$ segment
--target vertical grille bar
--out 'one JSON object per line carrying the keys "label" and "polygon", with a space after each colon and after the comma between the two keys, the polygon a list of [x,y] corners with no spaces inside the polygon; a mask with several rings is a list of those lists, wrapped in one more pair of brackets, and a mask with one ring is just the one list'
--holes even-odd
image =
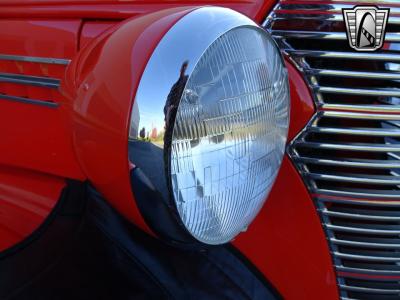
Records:
{"label": "vertical grille bar", "polygon": [[312,196],[330,247],[333,264],[336,270],[341,299],[399,299],[400,295],[400,18],[400,8],[387,1],[379,2],[380,8],[390,8],[392,17],[388,20],[385,50],[372,53],[356,52],[349,47],[346,37],[342,13],[342,8],[353,8],[350,4],[315,4],[302,1],[285,1],[277,5],[263,25],[275,38],[280,47],[303,75],[311,90],[318,110],[305,128],[290,144],[287,151],[300,173]]}

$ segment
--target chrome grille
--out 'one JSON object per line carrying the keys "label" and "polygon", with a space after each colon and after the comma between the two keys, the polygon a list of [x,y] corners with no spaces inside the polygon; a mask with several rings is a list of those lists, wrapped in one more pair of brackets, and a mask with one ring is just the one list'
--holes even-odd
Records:
{"label": "chrome grille", "polygon": [[379,6],[391,9],[383,51],[371,53],[354,52],[348,44],[341,9],[353,7],[345,4],[314,4],[310,1],[281,1],[263,24],[271,33],[287,57],[302,73],[312,92],[318,110],[306,127],[289,145],[288,152],[312,195],[329,243],[336,272],[341,299],[399,299],[400,295],[400,33],[400,7],[390,6],[396,2],[380,1]]}

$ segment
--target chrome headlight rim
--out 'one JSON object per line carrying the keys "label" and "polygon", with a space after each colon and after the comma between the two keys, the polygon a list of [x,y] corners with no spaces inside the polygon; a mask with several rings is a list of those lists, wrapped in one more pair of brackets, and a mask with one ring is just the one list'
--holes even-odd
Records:
{"label": "chrome headlight rim", "polygon": [[[198,63],[210,46],[219,38],[232,30],[240,28],[250,28],[262,32],[276,49],[279,53],[277,43],[256,23],[241,14],[230,9],[217,7],[203,7],[194,10],[178,21],[165,35],[157,46],[150,58],[144,71],[137,90],[131,114],[130,141],[134,143],[134,136],[141,136],[140,131],[145,123],[146,114],[154,110],[161,115],[164,109],[164,105],[170,91],[183,64],[187,63],[186,67],[187,77],[190,78]],[[165,211],[162,215],[170,220],[155,219],[151,214],[151,210],[145,205],[146,199],[141,199],[138,184],[132,184],[133,192],[146,220],[157,234],[174,243],[212,245],[216,245],[221,243],[210,244],[195,237],[184,223],[179,212],[173,191],[171,175],[171,150],[172,138],[166,142],[158,140],[158,147],[164,151],[163,156],[164,160],[159,167],[164,175],[156,179],[152,178],[149,183],[156,192],[158,201],[162,201]],[[143,169],[138,152],[129,150],[129,157],[134,166]],[[175,129],[175,116],[171,123],[172,127],[169,131],[173,133]],[[155,128],[160,127],[164,121],[160,116]],[[158,99],[157,103],[149,104],[147,99]],[[151,170],[146,170],[143,175],[152,177]],[[157,139],[157,134],[151,138],[144,135],[143,139]],[[280,57],[283,69],[287,72],[281,55]],[[136,125],[132,126],[136,118],[140,120]],[[133,116],[140,106],[139,115]],[[222,243],[230,242],[230,238]],[[194,33],[199,33],[194,39]],[[182,93],[177,98],[182,99]],[[151,88],[157,86],[156,90]]]}

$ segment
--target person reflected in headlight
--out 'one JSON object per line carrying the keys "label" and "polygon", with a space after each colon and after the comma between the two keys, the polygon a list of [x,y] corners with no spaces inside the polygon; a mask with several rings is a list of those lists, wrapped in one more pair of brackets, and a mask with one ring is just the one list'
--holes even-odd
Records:
{"label": "person reflected in headlight", "polygon": [[180,74],[178,79],[172,87],[167,97],[166,102],[164,108],[165,130],[164,143],[164,147],[169,147],[171,143],[173,131],[173,124],[174,124],[180,100],[182,96],[188,79],[188,75],[186,75],[187,65],[188,67],[188,61],[185,61],[182,65],[180,69]]}

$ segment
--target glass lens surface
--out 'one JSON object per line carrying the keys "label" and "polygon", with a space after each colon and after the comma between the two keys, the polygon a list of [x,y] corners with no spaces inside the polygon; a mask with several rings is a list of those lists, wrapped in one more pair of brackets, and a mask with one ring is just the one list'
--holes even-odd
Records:
{"label": "glass lens surface", "polygon": [[175,121],[171,134],[170,179],[177,210],[185,227],[198,240],[207,244],[221,244],[229,241],[248,226],[255,217],[265,201],[272,187],[280,166],[285,148],[289,119],[289,91],[287,73],[278,49],[268,35],[260,29],[249,27],[238,27],[221,36],[207,49],[189,77],[183,71],[177,83],[182,86],[183,93],[179,103],[166,103],[166,119]]}

